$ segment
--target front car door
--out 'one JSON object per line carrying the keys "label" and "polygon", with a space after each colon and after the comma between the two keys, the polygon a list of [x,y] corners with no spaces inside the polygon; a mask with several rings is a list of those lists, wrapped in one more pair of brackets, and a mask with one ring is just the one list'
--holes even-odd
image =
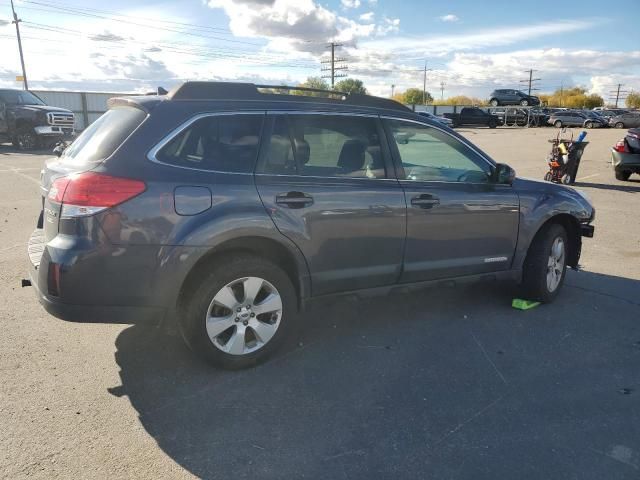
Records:
{"label": "front car door", "polygon": [[256,183],[262,200],[279,231],[295,243],[304,255],[308,263],[314,296],[337,292],[395,284],[400,276],[406,228],[406,206],[403,190],[393,175],[388,151],[380,121],[377,117],[314,113],[288,114],[269,113],[267,131],[256,175]]}
{"label": "front car door", "polygon": [[[493,183],[493,164],[477,151],[452,134],[434,126],[411,121],[390,118],[384,120],[399,179],[405,192],[407,205],[407,233],[402,282],[412,282],[479,274],[510,269],[517,241],[519,214],[519,198],[511,186]],[[409,138],[408,142],[399,142],[398,138]]]}

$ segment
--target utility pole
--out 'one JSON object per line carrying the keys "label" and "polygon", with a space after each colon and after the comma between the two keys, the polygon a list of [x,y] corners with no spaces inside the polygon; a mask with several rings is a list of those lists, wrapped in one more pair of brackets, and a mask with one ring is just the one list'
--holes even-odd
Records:
{"label": "utility pole", "polygon": [[444,91],[446,83],[443,80],[440,84],[441,88],[441,100],[445,99],[444,98]]}
{"label": "utility pole", "polygon": [[394,96],[395,88],[395,84],[392,84],[391,87],[391,98],[395,97]]}
{"label": "utility pole", "polygon": [[20,34],[19,25],[21,21],[18,17],[15,10],[13,0],[11,0],[11,5],[13,16],[13,23],[15,24],[18,44],[23,76],[23,81],[24,89],[28,91],[28,84],[25,66]]}
{"label": "utility pole", "polygon": [[561,81],[560,92],[560,107],[563,107],[563,96],[564,90],[563,85],[563,81]]}
{"label": "utility pole", "polygon": [[536,70],[531,69],[527,71],[529,73],[529,77],[528,79],[520,80],[521,83],[528,83],[528,95],[531,95],[532,90],[537,90],[537,88],[532,88],[533,82],[539,81],[542,79],[540,78],[533,78],[533,72]]}
{"label": "utility pole", "polygon": [[611,91],[610,94],[611,95],[610,100],[613,100],[613,96],[615,96],[615,108],[619,108],[618,107],[619,100],[623,100],[629,92],[625,90],[625,91],[621,90],[623,84],[618,83],[615,91]]}
{"label": "utility pole", "polygon": [[331,88],[333,89],[335,85],[335,79],[348,76],[344,73],[336,73],[341,71],[348,70],[348,66],[344,64],[347,60],[344,58],[336,58],[335,51],[336,47],[340,47],[343,45],[332,42],[326,47],[331,49],[331,56],[330,60],[326,60],[321,62],[321,64],[330,65],[327,67],[323,67],[321,71],[324,72],[330,72],[330,74],[326,74],[321,77],[324,78],[331,78]]}

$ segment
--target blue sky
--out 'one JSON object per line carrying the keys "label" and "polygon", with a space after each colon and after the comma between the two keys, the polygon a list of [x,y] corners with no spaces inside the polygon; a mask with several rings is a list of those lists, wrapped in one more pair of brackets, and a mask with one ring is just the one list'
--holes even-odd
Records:
{"label": "blue sky", "polygon": [[[551,91],[560,86],[579,85],[606,96],[616,83],[625,83],[625,89],[640,90],[640,30],[637,25],[638,0],[618,0],[614,6],[603,1],[560,2],[545,0],[530,2],[494,0],[485,2],[456,0],[442,1],[336,0],[325,2],[310,0],[223,0],[193,1],[113,0],[109,2],[90,0],[16,0],[16,8],[22,21],[27,71],[33,88],[121,91],[145,91],[158,85],[171,86],[187,79],[212,79],[295,84],[312,75],[320,75],[320,61],[326,58],[326,43],[333,40],[343,44],[338,55],[348,60],[348,76],[362,79],[373,94],[388,95],[393,83],[397,90],[421,86],[425,59],[428,65],[427,88],[438,98],[444,82],[444,96],[463,94],[485,97],[495,87],[518,87],[528,68],[535,68],[541,91]],[[0,0],[0,86],[15,86],[20,67],[8,0]]]}

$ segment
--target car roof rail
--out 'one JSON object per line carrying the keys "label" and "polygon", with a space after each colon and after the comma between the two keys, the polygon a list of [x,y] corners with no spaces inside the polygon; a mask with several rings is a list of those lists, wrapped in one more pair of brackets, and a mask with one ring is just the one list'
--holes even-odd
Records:
{"label": "car roof rail", "polygon": [[[355,106],[369,107],[411,112],[411,109],[394,100],[367,95],[347,93],[337,91],[284,85],[258,85],[251,83],[225,82],[188,81],[169,92],[167,98],[171,100],[279,100],[285,99],[291,101],[301,100],[306,101],[327,101]],[[314,94],[323,94],[324,97],[292,95],[295,91]]]}

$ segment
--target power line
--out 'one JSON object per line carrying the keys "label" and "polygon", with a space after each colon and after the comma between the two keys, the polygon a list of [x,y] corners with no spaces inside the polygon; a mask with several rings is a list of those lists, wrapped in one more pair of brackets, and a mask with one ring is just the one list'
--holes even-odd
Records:
{"label": "power line", "polygon": [[330,60],[321,61],[321,64],[330,66],[321,68],[321,72],[330,72],[330,74],[322,75],[322,78],[331,78],[331,88],[333,89],[335,85],[335,78],[347,77],[347,73],[339,73],[339,72],[348,70],[348,66],[345,64],[347,59],[343,58],[336,58],[335,53],[335,49],[344,45],[333,42],[332,41],[328,46],[331,50],[331,55]]}
{"label": "power line", "polygon": [[161,26],[133,21],[120,18],[118,14],[106,14],[109,16],[98,14],[85,12],[80,9],[69,7],[48,4],[30,0],[23,0],[28,3],[43,6],[50,9],[54,12],[74,16],[93,18],[114,21],[149,29],[165,31],[171,33],[177,33],[183,35],[206,39],[215,40],[226,42],[256,46],[262,46],[262,44],[241,40],[226,38],[222,36],[193,32],[193,26],[185,27],[177,27]]}
{"label": "power line", "polygon": [[[176,42],[153,42],[152,45],[161,47],[165,50],[173,52],[212,58],[229,58],[241,60],[248,60],[263,65],[273,65],[284,61],[286,57],[280,57],[273,55],[267,55],[262,53],[252,56],[245,54],[236,54],[234,50],[215,50],[208,47],[202,47],[186,43]],[[32,22],[22,22],[31,29],[66,35],[81,36],[92,39],[92,36],[81,31]],[[309,69],[314,68],[314,64],[310,63],[294,62],[288,62],[286,66]],[[123,47],[127,46],[121,40],[115,39],[103,39],[99,42],[105,42]],[[29,37],[35,40],[60,41],[55,39],[43,39],[35,37]]]}

